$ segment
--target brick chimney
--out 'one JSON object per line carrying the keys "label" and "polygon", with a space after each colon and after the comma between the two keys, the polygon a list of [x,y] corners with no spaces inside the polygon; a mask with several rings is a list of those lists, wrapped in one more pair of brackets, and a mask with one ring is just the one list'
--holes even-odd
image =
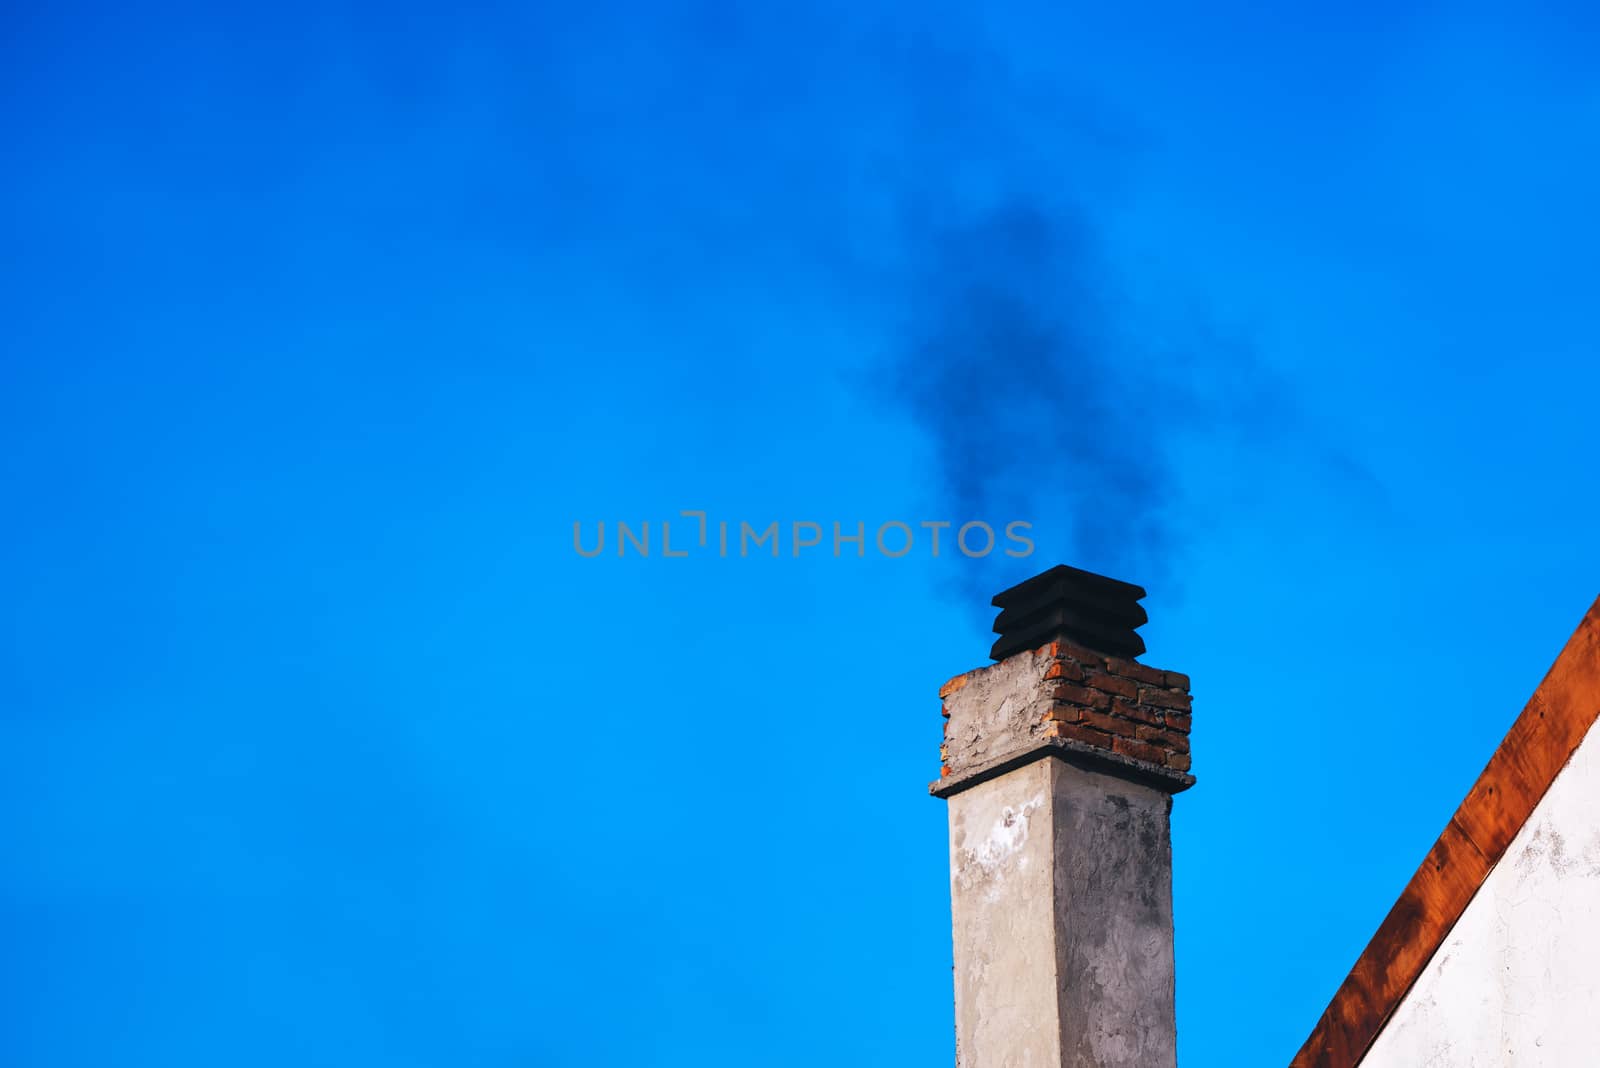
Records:
{"label": "brick chimney", "polygon": [[1146,620],[1141,587],[1060,565],[997,595],[995,664],[954,677],[940,689],[946,719],[941,774],[930,792],[948,800],[958,1068],[1172,1068],[1176,1065],[1170,831],[1171,795],[1191,786],[1189,677],[1135,662],[1145,645],[1134,630]]}

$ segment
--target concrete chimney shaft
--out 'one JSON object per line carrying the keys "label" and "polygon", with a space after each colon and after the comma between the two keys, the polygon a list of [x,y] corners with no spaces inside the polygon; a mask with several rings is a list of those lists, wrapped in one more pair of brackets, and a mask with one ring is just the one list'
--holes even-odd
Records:
{"label": "concrete chimney shaft", "polygon": [[[1103,635],[1122,652],[1132,647],[1129,607],[1144,590],[1073,569],[1058,567],[994,598],[1001,611],[996,656],[1008,650],[1008,617],[1040,644],[948,681],[941,691],[946,726],[941,775],[930,791],[948,800],[958,1068],[1175,1068],[1176,1041],[1169,815],[1172,794],[1189,787],[1189,679],[1081,644],[1084,636]],[[1108,610],[1101,620],[1084,607],[1098,600]]]}

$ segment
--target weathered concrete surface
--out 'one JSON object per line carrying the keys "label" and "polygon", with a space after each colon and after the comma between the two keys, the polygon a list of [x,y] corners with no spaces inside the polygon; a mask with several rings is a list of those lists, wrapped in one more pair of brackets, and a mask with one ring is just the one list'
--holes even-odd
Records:
{"label": "weathered concrete surface", "polygon": [[955,795],[949,801],[958,1068],[1172,1068],[1176,1063],[1169,817],[1171,800],[1166,792],[1045,757]]}
{"label": "weathered concrete surface", "polygon": [[1043,649],[1021,653],[968,674],[964,685],[945,698],[945,712],[948,717],[943,763],[957,773],[984,765],[996,759],[1033,749],[1044,739],[1047,714],[1052,705],[1051,683],[1045,676],[1050,657]]}
{"label": "weathered concrete surface", "polygon": [[952,797],[949,802],[952,907],[956,990],[957,1064],[959,1068],[1051,1068],[1062,1064],[1058,1004],[1058,967],[1053,906],[1054,847],[1051,761],[1042,759]]}
{"label": "weathered concrete surface", "polygon": [[1052,761],[1057,954],[1060,965],[1063,1064],[1072,1068],[1172,1068],[1176,1063],[1175,987],[1169,815],[1172,801],[1167,792]]}
{"label": "weathered concrete surface", "polygon": [[1363,1068],[1414,1068],[1431,1065],[1465,1068],[1532,1066],[1539,1068],[1586,1068],[1597,1063],[1596,1036],[1600,1029],[1600,861],[1600,738],[1592,726],[1570,761],[1541,800],[1360,1063]]}

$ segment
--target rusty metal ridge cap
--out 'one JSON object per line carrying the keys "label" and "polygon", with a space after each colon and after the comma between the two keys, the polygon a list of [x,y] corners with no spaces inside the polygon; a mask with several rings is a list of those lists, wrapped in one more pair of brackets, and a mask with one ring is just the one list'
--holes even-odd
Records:
{"label": "rusty metal ridge cap", "polygon": [[1290,1068],[1352,1068],[1359,1064],[1500,859],[1600,716],[1600,599],[1596,599],[1364,950],[1290,1064]]}

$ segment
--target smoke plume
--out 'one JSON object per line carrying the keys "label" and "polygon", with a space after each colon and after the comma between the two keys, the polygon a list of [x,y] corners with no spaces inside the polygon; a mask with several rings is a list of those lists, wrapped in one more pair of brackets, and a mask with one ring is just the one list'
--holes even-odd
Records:
{"label": "smoke plume", "polygon": [[[1165,392],[1160,383],[1142,381],[1120,347],[1093,228],[1079,212],[1028,200],[1012,200],[923,238],[916,290],[892,363],[893,393],[927,436],[944,500],[955,517],[1001,523],[1017,519],[1033,522],[1037,556],[1015,566],[1026,572],[1060,560],[1111,573],[1148,576],[1165,561],[1173,536],[1167,509],[1173,495],[1163,420],[1149,411],[1151,401]],[[994,583],[989,569],[976,582]]]}

